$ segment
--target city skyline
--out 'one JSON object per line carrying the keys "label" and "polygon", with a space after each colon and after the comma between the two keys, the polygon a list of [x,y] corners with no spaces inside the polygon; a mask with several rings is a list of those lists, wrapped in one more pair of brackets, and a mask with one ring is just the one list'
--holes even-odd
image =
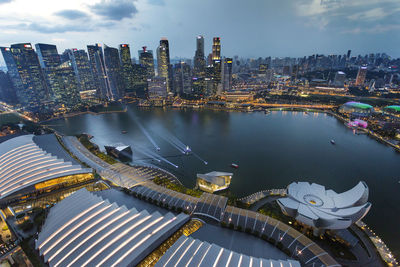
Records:
{"label": "city skyline", "polygon": [[[282,57],[286,56],[297,57],[314,54],[341,54],[350,49],[356,54],[384,52],[394,57],[400,56],[396,45],[400,38],[396,31],[400,26],[399,16],[400,8],[398,1],[389,0],[379,1],[375,0],[346,2],[342,1],[326,1],[307,0],[299,2],[285,0],[278,3],[267,1],[262,3],[251,1],[247,3],[236,1],[219,1],[215,3],[206,0],[199,5],[190,0],[183,5],[174,0],[170,1],[139,0],[135,1],[101,1],[93,0],[84,2],[77,0],[66,3],[43,0],[32,3],[22,0],[0,1],[1,26],[5,29],[0,37],[0,46],[6,46],[11,43],[29,42],[34,43],[49,43],[57,45],[60,51],[69,48],[83,49],[89,43],[103,43],[115,47],[121,43],[131,44],[131,50],[136,51],[145,45],[151,50],[155,51],[160,37],[166,36],[170,42],[171,58],[178,57],[191,58],[196,45],[194,37],[200,34],[205,37],[206,55],[210,51],[213,36],[221,36],[223,56],[230,57],[237,55],[244,57]],[[217,16],[208,15],[213,10],[226,10]],[[257,35],[257,42],[252,41]],[[0,64],[4,65],[2,58]],[[46,5],[46,10],[41,9]]]}

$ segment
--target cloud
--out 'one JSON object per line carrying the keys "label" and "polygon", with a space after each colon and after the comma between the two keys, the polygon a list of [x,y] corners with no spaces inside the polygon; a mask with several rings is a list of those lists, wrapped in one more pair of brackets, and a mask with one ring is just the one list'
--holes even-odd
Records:
{"label": "cloud", "polygon": [[112,20],[119,21],[125,18],[131,18],[138,12],[133,0],[101,0],[101,2],[95,4],[90,6],[92,12],[107,19]]}
{"label": "cloud", "polygon": [[80,25],[71,24],[57,25],[53,25],[49,26],[48,23],[44,24],[33,22],[34,23],[26,24],[22,24],[18,25],[28,30],[34,31],[47,34],[54,33],[76,32],[86,32],[93,31],[93,28],[89,26],[80,24]]}
{"label": "cloud", "polygon": [[375,34],[384,33],[390,31],[396,30],[396,31],[400,30],[400,24],[398,25],[377,25],[369,28],[365,28],[357,27],[355,28],[342,31],[342,33],[348,34],[352,34],[371,33]]}
{"label": "cloud", "polygon": [[12,0],[0,0],[0,4],[3,4],[8,3],[14,1]]}
{"label": "cloud", "polygon": [[77,10],[72,10],[73,9],[69,10],[62,10],[55,13],[55,15],[71,20],[82,19],[82,18],[86,18],[89,16],[85,12]]}
{"label": "cloud", "polygon": [[165,1],[163,0],[148,0],[148,3],[152,5],[163,6],[165,5]]}

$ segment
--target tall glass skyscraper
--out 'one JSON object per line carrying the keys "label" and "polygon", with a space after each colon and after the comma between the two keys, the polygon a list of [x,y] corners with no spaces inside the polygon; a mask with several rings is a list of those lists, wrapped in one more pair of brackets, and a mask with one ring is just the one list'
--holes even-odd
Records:
{"label": "tall glass skyscraper", "polygon": [[94,77],[98,97],[102,100],[110,100],[112,97],[109,86],[108,79],[105,67],[102,47],[99,43],[94,45],[88,45],[87,47],[89,56],[89,60],[92,70]]}
{"label": "tall glass skyscraper", "polygon": [[224,58],[223,63],[222,73],[223,81],[223,91],[230,91],[232,88],[232,65],[233,59],[231,58]]}
{"label": "tall glass skyscraper", "polygon": [[76,106],[76,105],[80,103],[80,97],[79,92],[78,85],[73,67],[71,61],[66,61],[53,69],[55,84],[54,88],[54,92],[53,92],[56,103],[64,106],[67,108],[72,108]]}
{"label": "tall glass skyscraper", "polygon": [[35,44],[36,52],[37,52],[40,64],[43,69],[50,68],[54,68],[60,65],[61,63],[60,55],[58,53],[57,48],[55,45],[39,43]]}
{"label": "tall glass skyscraper", "polygon": [[15,44],[11,45],[11,48],[2,48],[2,52],[6,61],[7,67],[12,73],[11,78],[16,80],[17,88],[16,86],[18,101],[27,109],[35,111],[42,107],[45,102],[48,101],[48,91],[47,87],[37,54],[33,49],[31,43],[23,43],[19,44]]}
{"label": "tall glass skyscraper", "polygon": [[119,47],[120,58],[122,71],[124,84],[124,89],[125,93],[132,93],[134,90],[134,80],[133,67],[130,50],[129,44],[120,44]]}
{"label": "tall glass skyscraper", "polygon": [[167,92],[171,92],[171,72],[170,61],[169,48],[169,44],[167,39],[163,37],[160,41],[160,45],[157,49],[157,56],[158,72],[158,76],[161,77],[165,78],[167,83]]}
{"label": "tall glass skyscraper", "polygon": [[212,61],[214,69],[214,75],[213,79],[215,88],[215,91],[221,91],[221,88],[219,90],[216,88],[221,87],[221,49],[220,37],[214,37],[213,39],[212,52]]}
{"label": "tall glass skyscraper", "polygon": [[152,50],[147,50],[147,48],[146,46],[142,46],[143,49],[138,51],[139,57],[139,64],[146,68],[147,76],[148,79],[150,79],[154,77],[155,76],[154,65],[154,59]]}
{"label": "tall glass skyscraper", "polygon": [[119,52],[117,48],[110,47],[105,45],[104,48],[104,57],[106,72],[108,78],[109,86],[111,94],[111,100],[117,100],[120,98],[124,97],[124,82],[122,74],[121,62],[120,61]]}
{"label": "tall glass skyscraper", "polygon": [[85,50],[69,49],[64,52],[64,54],[67,53],[73,68],[77,81],[79,91],[89,91],[96,90],[96,88],[93,73],[90,67],[90,64],[88,59],[88,55]]}

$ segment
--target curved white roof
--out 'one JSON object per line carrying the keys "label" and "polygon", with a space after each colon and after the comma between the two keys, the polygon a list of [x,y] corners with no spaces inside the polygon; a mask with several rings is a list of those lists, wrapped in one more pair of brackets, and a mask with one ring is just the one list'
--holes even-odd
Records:
{"label": "curved white roof", "polygon": [[[75,165],[71,162],[47,152],[37,145],[34,140],[34,135],[23,135],[8,140],[0,144],[0,199],[4,198],[16,192],[43,181],[74,174],[91,173],[91,169],[84,169],[79,165]],[[55,142],[50,137],[48,142]],[[56,144],[53,149],[58,146],[62,149],[60,145]]]}
{"label": "curved white roof", "polygon": [[183,213],[175,216],[171,212],[163,216],[157,212],[150,214],[145,210],[140,212],[133,208],[129,210],[124,206],[120,206],[89,192],[82,188],[54,206],[49,213],[36,242],[36,248],[50,266],[135,266],[187,221],[190,217]]}
{"label": "curved white roof", "polygon": [[301,222],[314,227],[324,229],[343,229],[348,227],[353,223],[358,221],[366,215],[372,205],[368,201],[368,188],[365,182],[360,182],[353,188],[348,191],[339,194],[331,190],[325,190],[324,186],[313,183],[303,182],[294,182],[287,187],[287,198],[281,198],[277,201],[283,212]]}
{"label": "curved white roof", "polygon": [[273,267],[300,267],[300,263],[298,261],[288,260],[272,260],[253,257],[238,253],[232,251],[221,247],[215,244],[212,244],[188,237],[183,236],[170,247],[161,259],[156,263],[155,267],[191,266],[202,266],[206,267],[210,266],[217,267],[233,266],[238,267],[264,266]]}

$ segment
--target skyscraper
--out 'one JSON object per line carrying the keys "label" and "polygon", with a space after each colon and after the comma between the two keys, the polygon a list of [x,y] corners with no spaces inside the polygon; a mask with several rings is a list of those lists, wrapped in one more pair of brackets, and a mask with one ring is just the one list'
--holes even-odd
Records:
{"label": "skyscraper", "polygon": [[88,58],[88,55],[85,50],[70,49],[63,53],[68,53],[77,81],[79,91],[89,91],[96,90],[95,82]]}
{"label": "skyscraper", "polygon": [[106,71],[104,61],[103,52],[102,48],[100,44],[96,44],[94,45],[89,45],[87,46],[91,68],[93,73],[98,96],[102,100],[110,100],[112,96],[110,90]]}
{"label": "skyscraper", "polygon": [[233,62],[232,58],[224,58],[223,63],[222,73],[223,81],[223,85],[222,89],[225,93],[225,91],[230,91],[232,88],[232,62]]}
{"label": "skyscraper", "polygon": [[36,52],[37,52],[40,64],[43,69],[49,69],[54,68],[61,64],[60,56],[58,53],[57,48],[55,45],[39,43],[35,44]]}
{"label": "skyscraper", "polygon": [[60,104],[68,108],[72,108],[76,106],[76,105],[80,103],[80,97],[78,88],[78,84],[76,78],[74,70],[70,61],[66,61],[53,69],[54,77],[55,80],[53,88],[54,90],[53,92],[56,103]]}
{"label": "skyscraper", "polygon": [[16,94],[10,78],[8,74],[2,71],[0,71],[0,99],[5,102],[13,104],[17,102]]}
{"label": "skyscraper", "polygon": [[183,94],[187,96],[192,94],[192,86],[191,82],[192,78],[190,65],[189,65],[184,62],[180,62],[180,63],[175,64],[174,69],[174,76],[173,74],[174,80],[174,88],[177,93],[182,95]]}
{"label": "skyscraper", "polygon": [[194,76],[198,78],[203,77],[204,77],[205,67],[206,66],[204,50],[204,37],[200,35],[199,35],[196,40],[196,50],[194,58]]}
{"label": "skyscraper", "polygon": [[356,86],[360,86],[364,85],[366,77],[367,71],[367,67],[363,66],[359,68],[357,75],[355,84]]}
{"label": "skyscraper", "polygon": [[348,50],[347,55],[347,59],[350,59],[351,54],[351,50]]}
{"label": "skyscraper", "polygon": [[334,85],[337,86],[344,86],[344,83],[346,78],[346,74],[344,72],[340,71],[339,71],[335,74],[334,81]]}
{"label": "skyscraper", "polygon": [[8,74],[16,94],[17,100],[18,103],[22,103],[20,100],[24,92],[24,88],[22,84],[22,81],[19,75],[18,69],[11,52],[11,48],[5,47],[0,47],[2,54],[7,66],[8,70]]}
{"label": "skyscraper", "polygon": [[167,86],[167,93],[171,92],[171,69],[170,64],[169,45],[168,40],[164,37],[160,40],[160,44],[157,50],[157,56],[158,72],[158,76],[166,78]]}
{"label": "skyscraper", "polygon": [[130,48],[128,44],[121,44],[119,47],[120,59],[121,63],[122,73],[124,84],[124,90],[125,94],[126,92],[130,93],[134,91],[134,81],[133,66],[131,58]]}
{"label": "skyscraper", "polygon": [[153,53],[151,50],[147,50],[147,48],[146,46],[142,46],[143,49],[138,51],[139,57],[139,64],[146,68],[147,76],[149,79],[154,77],[155,75],[154,66],[154,62]]}
{"label": "skyscraper", "polygon": [[[215,92],[220,91],[222,90],[220,83],[221,83],[221,49],[220,38],[218,37],[214,37],[213,39],[212,52],[212,62],[214,69],[214,78],[213,76],[214,85],[215,89],[214,90]],[[220,88],[218,91],[218,87],[220,87]]]}
{"label": "skyscraper", "polygon": [[17,89],[16,93],[19,101],[23,106],[31,110],[38,110],[48,99],[48,92],[47,88],[37,55],[33,49],[31,43],[23,43],[19,44],[15,44],[11,45],[11,48],[1,48],[8,68],[13,74],[11,79],[16,79]]}
{"label": "skyscraper", "polygon": [[117,100],[120,98],[124,97],[124,80],[123,80],[121,64],[118,49],[104,45],[104,57],[106,72],[108,79],[111,96],[111,100]]}

